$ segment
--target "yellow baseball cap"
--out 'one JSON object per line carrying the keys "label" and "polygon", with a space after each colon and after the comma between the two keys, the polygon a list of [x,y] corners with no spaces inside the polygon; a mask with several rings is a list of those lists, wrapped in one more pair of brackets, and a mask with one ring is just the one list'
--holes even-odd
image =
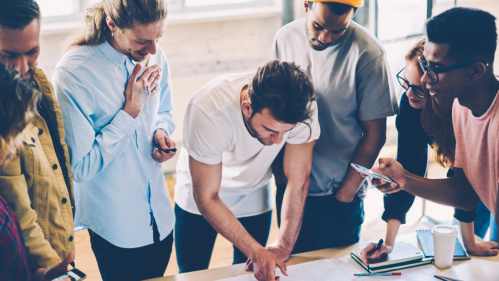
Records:
{"label": "yellow baseball cap", "polygon": [[349,5],[353,7],[362,7],[364,3],[363,2],[365,1],[361,0],[307,0],[310,2],[334,2]]}

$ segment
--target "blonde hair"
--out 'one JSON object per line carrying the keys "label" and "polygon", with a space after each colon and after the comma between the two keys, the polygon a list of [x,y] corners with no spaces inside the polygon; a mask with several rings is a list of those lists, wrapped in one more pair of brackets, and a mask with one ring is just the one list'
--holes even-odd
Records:
{"label": "blonde hair", "polygon": [[22,133],[27,126],[33,119],[39,92],[21,79],[19,74],[16,74],[6,69],[4,65],[0,63],[0,96],[0,121],[0,167],[4,166],[15,156],[22,150]]}
{"label": "blonde hair", "polygon": [[104,42],[107,37],[111,36],[111,32],[105,20],[108,16],[112,19],[118,28],[123,29],[133,28],[136,23],[144,24],[148,24],[165,19],[167,15],[167,5],[166,0],[102,0],[88,8],[85,17],[85,25],[82,31],[74,36],[69,45],[69,49],[75,46],[88,45],[98,45]]}
{"label": "blonde hair", "polygon": [[[433,137],[432,147],[435,152],[435,161],[443,167],[453,168],[454,164],[454,157],[456,140],[455,139],[452,122],[452,114],[450,105],[439,105],[428,93],[424,84],[423,89],[427,98],[426,99],[421,114],[421,123],[424,130],[429,136]],[[424,73],[419,64],[418,57],[423,55],[424,47],[426,38],[424,38],[417,42],[406,55],[406,62],[416,64],[418,72],[422,77]]]}

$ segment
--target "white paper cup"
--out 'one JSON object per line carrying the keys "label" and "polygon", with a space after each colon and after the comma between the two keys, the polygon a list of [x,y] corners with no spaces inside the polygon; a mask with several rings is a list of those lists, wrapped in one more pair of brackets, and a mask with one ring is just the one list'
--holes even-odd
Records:
{"label": "white paper cup", "polygon": [[449,268],[452,266],[453,261],[455,244],[457,235],[457,230],[453,226],[447,225],[436,225],[432,230],[434,249],[434,254],[435,266],[442,269]]}

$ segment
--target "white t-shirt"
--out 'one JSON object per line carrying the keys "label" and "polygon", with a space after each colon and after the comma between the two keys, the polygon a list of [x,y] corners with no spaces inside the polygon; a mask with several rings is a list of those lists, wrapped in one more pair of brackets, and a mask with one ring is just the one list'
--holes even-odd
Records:
{"label": "white t-shirt", "polygon": [[193,197],[191,178],[189,168],[189,155],[198,161],[207,164],[217,164],[222,162],[222,179],[219,194],[220,198],[237,217],[253,216],[267,212],[273,208],[274,202],[272,175],[270,166],[285,142],[295,144],[305,143],[318,139],[320,132],[315,101],[313,105],[313,117],[307,121],[310,125],[310,130],[307,125],[300,123],[290,131],[285,134],[280,145],[265,146],[250,135],[244,124],[240,103],[240,94],[243,88],[249,84],[255,73],[240,73],[221,76],[211,81],[197,92],[191,100],[186,111],[184,122],[184,147],[181,149],[177,166],[177,178],[175,188],[175,201],[182,209],[195,214],[200,214]]}

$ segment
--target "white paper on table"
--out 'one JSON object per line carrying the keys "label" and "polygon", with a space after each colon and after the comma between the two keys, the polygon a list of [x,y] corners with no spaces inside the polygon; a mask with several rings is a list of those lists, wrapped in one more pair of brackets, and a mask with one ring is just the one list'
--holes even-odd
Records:
{"label": "white paper on table", "polygon": [[[296,265],[288,266],[288,276],[284,276],[279,269],[276,269],[277,276],[280,276],[280,281],[326,281],[330,280],[339,281],[368,281],[389,280],[420,281],[424,280],[435,281],[433,275],[439,272],[433,265],[427,265],[401,270],[403,276],[382,276],[360,277],[354,276],[355,273],[365,273],[367,272],[350,257],[343,257],[345,258],[326,259],[309,262]],[[218,281],[256,281],[256,278],[251,274],[246,274],[238,276],[224,279]]]}
{"label": "white paper on table", "polygon": [[[372,281],[393,280],[416,281],[436,281],[435,275],[440,275],[459,279],[465,281],[499,281],[499,263],[491,261],[476,259],[476,258],[466,261],[447,270],[442,271],[430,264],[399,270],[403,274],[400,276],[382,276],[360,277],[352,276],[356,273],[363,273],[367,272],[350,257],[343,257],[345,258],[326,259],[309,262],[296,265],[288,266],[288,277],[284,276],[278,268],[275,275],[280,276],[280,281],[326,281],[330,280],[339,281]],[[238,276],[224,279],[218,281],[256,281],[256,278],[251,274],[246,274]]]}
{"label": "white paper on table", "polygon": [[442,272],[440,275],[454,278],[465,281],[472,281],[476,280],[483,281],[495,281],[499,280],[499,263],[497,262],[490,261],[474,258],[469,260]]}
{"label": "white paper on table", "polygon": [[[365,271],[350,258],[342,258],[340,259],[325,259],[293,265],[287,267],[289,277],[282,274],[279,269],[276,269],[276,275],[280,277],[280,281],[301,281],[305,280],[309,281],[318,280],[350,280],[349,278],[353,277],[353,273]],[[256,281],[256,279],[251,273],[239,276],[223,279],[223,281]]]}

